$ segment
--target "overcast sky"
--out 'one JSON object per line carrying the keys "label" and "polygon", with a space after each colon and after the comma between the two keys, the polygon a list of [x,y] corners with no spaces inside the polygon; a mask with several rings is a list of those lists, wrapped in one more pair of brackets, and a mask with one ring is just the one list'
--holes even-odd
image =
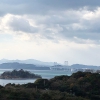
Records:
{"label": "overcast sky", "polygon": [[76,64],[74,63],[89,65],[96,65],[100,66],[100,0],[1,0],[0,3],[0,59],[22,59],[20,60],[29,59],[34,59],[47,62],[53,62],[64,63],[64,61],[69,61],[69,65]]}

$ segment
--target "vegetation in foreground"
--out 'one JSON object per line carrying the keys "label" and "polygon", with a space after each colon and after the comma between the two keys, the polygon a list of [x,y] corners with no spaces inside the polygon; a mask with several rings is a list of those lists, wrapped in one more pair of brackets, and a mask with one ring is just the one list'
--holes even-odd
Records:
{"label": "vegetation in foreground", "polygon": [[34,83],[30,83],[21,85],[10,84],[10,83],[3,87],[4,86],[0,86],[0,100],[100,100],[100,74],[96,73],[84,72],[76,72],[78,73],[74,73],[70,76],[64,76],[66,75],[61,76],[57,76],[49,80],[47,79],[37,79]]}

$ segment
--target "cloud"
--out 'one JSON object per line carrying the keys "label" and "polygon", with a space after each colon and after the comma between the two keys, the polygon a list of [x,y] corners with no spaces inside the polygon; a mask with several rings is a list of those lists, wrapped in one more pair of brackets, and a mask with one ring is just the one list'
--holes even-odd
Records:
{"label": "cloud", "polygon": [[[49,35],[53,37],[58,37],[68,39],[68,38],[72,38],[76,37],[82,39],[98,40],[99,42],[100,36],[100,27],[99,23],[100,19],[100,9],[99,7],[97,8],[93,11],[86,9],[72,10],[61,11],[60,13],[60,10],[58,15],[58,12],[54,13],[53,12],[51,16],[48,16],[48,15],[44,17],[42,16],[37,17],[36,20],[37,25],[41,25],[46,26],[42,29],[45,30],[44,33],[45,36]],[[38,18],[41,17],[41,19]]]}
{"label": "cloud", "polygon": [[67,9],[77,9],[85,7],[89,7],[90,10],[90,8],[92,9],[99,6],[100,4],[99,0],[92,1],[90,0],[86,1],[88,0],[74,0],[76,1],[70,0],[71,1],[67,0],[48,0],[50,1],[46,0],[28,0],[30,1],[24,0],[19,0],[21,1],[17,0],[18,1],[11,0],[7,1],[9,0],[2,0],[0,3],[0,15],[3,16],[1,15],[6,15],[7,13],[19,15],[30,14],[36,14],[41,15],[39,14],[43,15],[47,14],[53,11],[60,11],[64,10],[65,11]]}
{"label": "cloud", "polygon": [[14,31],[20,31],[28,33],[32,33],[36,32],[36,28],[30,25],[29,21],[27,20],[26,19],[13,17],[10,22],[6,23],[9,24],[7,25],[11,27],[10,28]]}
{"label": "cloud", "polygon": [[36,32],[37,30],[37,28],[31,25],[29,21],[26,19],[20,16],[10,15],[12,14],[8,14],[2,18],[1,21],[1,30],[5,31],[5,30],[9,31],[18,32],[33,33],[32,34]]}
{"label": "cloud", "polygon": [[[52,1],[42,0],[36,1],[38,0],[34,0],[26,1],[28,0],[22,1],[14,1],[10,0],[9,4],[7,0],[4,0],[0,5],[6,5],[4,10],[2,7],[2,11],[0,11],[5,13],[5,15],[1,16],[1,25],[0,30],[1,28],[2,32],[11,33],[22,34],[22,38],[25,35],[26,38],[28,36],[28,38],[33,36],[34,37],[45,39],[53,40],[53,41],[65,39],[65,40],[69,40],[82,43],[88,40],[93,41],[99,42],[100,38],[100,23],[99,25],[100,17],[100,7],[97,7],[99,3],[96,2],[99,0],[88,2],[90,1],[82,1],[82,2],[77,0],[72,2],[68,0],[63,0],[63,2],[59,0],[58,1],[50,0]],[[87,7],[91,7],[93,8],[92,10]],[[29,37],[28,35],[26,34],[29,34]]]}

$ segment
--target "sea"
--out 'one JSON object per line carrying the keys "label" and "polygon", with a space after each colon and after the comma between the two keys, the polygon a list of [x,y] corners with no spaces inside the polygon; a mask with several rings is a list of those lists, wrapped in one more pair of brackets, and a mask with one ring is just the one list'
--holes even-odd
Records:
{"label": "sea", "polygon": [[[67,75],[69,76],[73,73],[65,71],[60,70],[62,71],[58,70],[29,70],[28,68],[27,72],[28,71],[35,74],[41,75],[43,79],[50,79],[56,77],[54,76]],[[12,83],[16,84],[20,84],[33,83],[37,80],[35,79],[24,79],[26,80],[22,79],[24,80],[20,80],[6,79],[0,79],[0,85],[4,86],[9,83],[14,84]],[[11,71],[14,69],[0,69],[0,76],[3,72],[7,71]],[[24,70],[26,70],[25,68]]]}

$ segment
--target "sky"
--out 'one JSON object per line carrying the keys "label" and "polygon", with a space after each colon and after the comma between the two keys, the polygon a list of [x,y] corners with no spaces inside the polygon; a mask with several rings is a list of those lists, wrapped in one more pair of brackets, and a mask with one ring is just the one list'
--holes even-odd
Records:
{"label": "sky", "polygon": [[46,62],[53,62],[64,63],[64,61],[68,61],[69,65],[76,64],[95,65],[100,66],[100,0],[0,0],[0,59],[4,59],[3,58],[11,60],[19,59],[21,60],[30,59],[34,59]]}

